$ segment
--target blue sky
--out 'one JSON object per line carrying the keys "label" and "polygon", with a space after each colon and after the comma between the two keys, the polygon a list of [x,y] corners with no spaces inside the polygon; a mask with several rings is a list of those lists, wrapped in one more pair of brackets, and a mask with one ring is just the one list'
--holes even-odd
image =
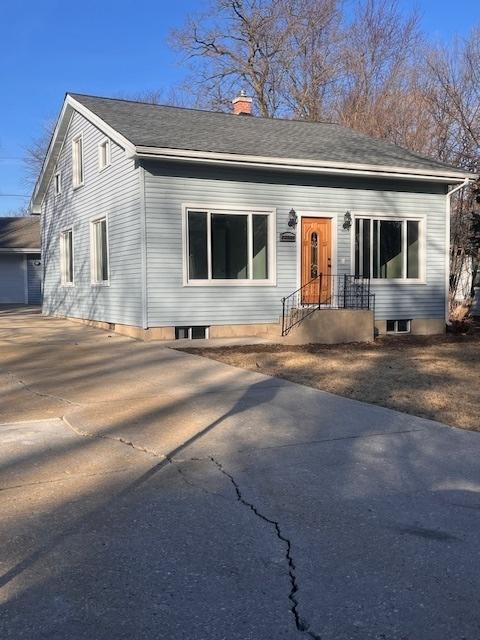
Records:
{"label": "blue sky", "polygon": [[[186,15],[207,4],[201,0],[85,0],[74,2],[51,0],[3,0],[0,14],[0,194],[29,194],[21,159],[26,145],[41,132],[44,122],[55,117],[61,106],[65,92],[71,91],[103,95],[129,95],[152,89],[167,90],[185,74],[168,46],[167,36],[171,28],[181,25]],[[449,39],[456,33],[465,34],[480,17],[477,0],[423,0],[399,0],[405,9],[415,6],[421,11],[424,30],[436,39]],[[0,196],[0,216],[16,208],[26,199]]]}

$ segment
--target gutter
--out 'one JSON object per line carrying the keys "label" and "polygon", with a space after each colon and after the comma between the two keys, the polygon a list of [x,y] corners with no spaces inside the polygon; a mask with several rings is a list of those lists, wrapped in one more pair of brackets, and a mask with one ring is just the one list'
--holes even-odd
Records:
{"label": "gutter", "polygon": [[282,158],[244,155],[190,150],[137,146],[132,155],[143,159],[160,160],[228,166],[241,166],[249,168],[256,168],[316,173],[332,175],[351,175],[414,180],[451,184],[464,180],[472,175],[464,172],[434,170],[428,171],[403,167],[361,164],[348,164],[323,161],[319,163],[312,160],[301,160],[293,158]]}
{"label": "gutter", "polygon": [[449,300],[450,278],[450,244],[451,240],[450,236],[451,228],[451,198],[453,194],[461,190],[470,184],[476,177],[472,176],[470,177],[466,177],[463,182],[446,193],[446,226],[445,249],[446,258],[445,261],[445,319],[446,325],[450,325],[449,312]]}

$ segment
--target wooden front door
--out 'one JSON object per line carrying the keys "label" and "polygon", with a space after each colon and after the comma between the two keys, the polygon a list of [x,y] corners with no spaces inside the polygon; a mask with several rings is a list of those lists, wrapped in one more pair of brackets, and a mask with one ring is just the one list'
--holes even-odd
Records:
{"label": "wooden front door", "polygon": [[331,295],[331,257],[332,253],[331,220],[327,218],[303,218],[301,224],[301,274],[302,304],[327,304]]}

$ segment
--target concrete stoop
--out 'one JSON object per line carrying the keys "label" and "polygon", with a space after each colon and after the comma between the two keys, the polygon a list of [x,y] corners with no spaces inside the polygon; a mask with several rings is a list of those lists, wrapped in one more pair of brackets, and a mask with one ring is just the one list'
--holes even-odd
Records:
{"label": "concrete stoop", "polygon": [[311,343],[328,344],[334,344],[358,342],[370,342],[374,340],[374,313],[370,310],[328,309],[313,312],[281,339],[282,342],[289,344],[307,344]]}

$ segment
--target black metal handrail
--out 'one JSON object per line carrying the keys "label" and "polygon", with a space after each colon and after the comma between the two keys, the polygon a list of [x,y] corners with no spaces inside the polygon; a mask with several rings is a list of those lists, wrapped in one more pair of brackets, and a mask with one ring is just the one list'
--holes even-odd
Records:
{"label": "black metal handrail", "polygon": [[296,326],[317,310],[326,309],[363,309],[367,310],[374,309],[375,295],[370,292],[370,278],[358,278],[349,274],[340,275],[324,274],[320,274],[287,296],[282,299],[282,336],[286,335]]}

